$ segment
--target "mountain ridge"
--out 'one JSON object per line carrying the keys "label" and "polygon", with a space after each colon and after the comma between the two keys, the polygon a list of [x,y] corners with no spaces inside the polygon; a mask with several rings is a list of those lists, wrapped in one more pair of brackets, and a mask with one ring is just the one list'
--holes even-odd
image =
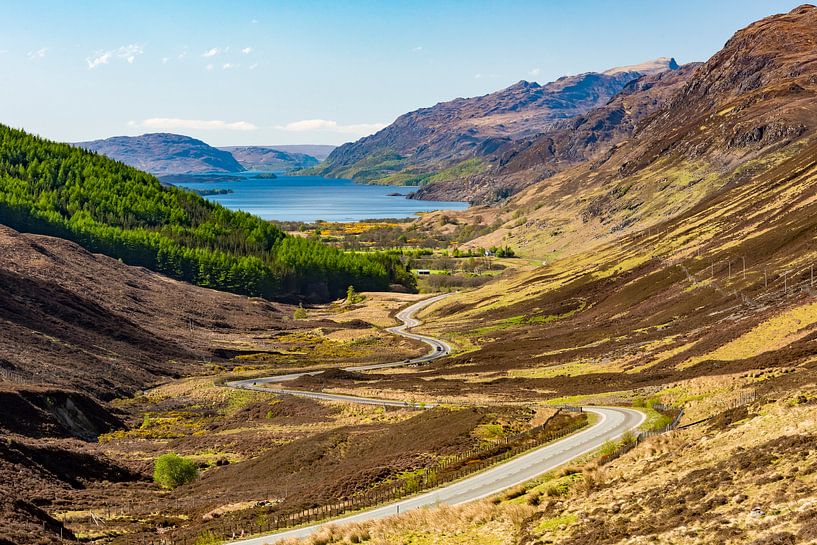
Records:
{"label": "mountain ridge", "polygon": [[248,171],[286,171],[307,168],[318,165],[320,161],[313,156],[298,152],[288,152],[275,147],[263,146],[229,146],[216,148],[229,153]]}
{"label": "mountain ridge", "polygon": [[512,141],[546,131],[558,121],[576,116],[607,102],[633,80],[641,76],[639,72],[618,72],[614,74],[588,72],[564,77],[542,85],[524,80],[495,92],[473,98],[459,98],[403,114],[387,127],[370,136],[339,146],[314,172],[331,177],[350,177],[358,181],[420,185],[431,174],[464,160],[491,156],[496,150]]}

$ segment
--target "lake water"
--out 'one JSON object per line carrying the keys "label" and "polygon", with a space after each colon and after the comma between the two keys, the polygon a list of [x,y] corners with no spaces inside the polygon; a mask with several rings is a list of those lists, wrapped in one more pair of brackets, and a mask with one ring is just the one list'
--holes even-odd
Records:
{"label": "lake water", "polygon": [[259,173],[247,172],[238,174],[218,175],[190,175],[166,177],[162,180],[188,189],[207,190],[230,189],[233,193],[204,196],[230,209],[245,211],[265,219],[312,222],[318,220],[349,222],[379,218],[409,218],[420,212],[439,210],[461,210],[467,208],[467,203],[411,200],[401,196],[389,196],[390,193],[408,194],[413,188],[390,186],[356,184],[349,180],[333,179],[311,176],[291,176],[279,175],[274,179],[259,178]]}

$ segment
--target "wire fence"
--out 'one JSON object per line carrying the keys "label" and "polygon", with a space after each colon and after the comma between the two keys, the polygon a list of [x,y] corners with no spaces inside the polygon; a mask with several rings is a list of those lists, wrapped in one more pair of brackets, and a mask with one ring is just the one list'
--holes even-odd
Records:
{"label": "wire fence", "polygon": [[661,413],[676,413],[672,421],[661,429],[641,431],[633,441],[629,441],[622,444],[614,451],[603,455],[599,460],[600,465],[607,464],[628,452],[649,438],[667,433],[674,430],[682,430],[711,420],[724,412],[748,405],[762,399],[755,389],[747,392],[741,392],[737,395],[726,399],[720,405],[722,411],[703,419],[683,425],[679,424],[685,413],[684,409],[661,404],[653,405],[653,409]]}
{"label": "wire fence", "polygon": [[[397,482],[386,483],[350,498],[288,514],[276,514],[260,513],[251,521],[236,521],[220,520],[197,532],[181,530],[154,537],[142,536],[136,541],[140,545],[194,545],[198,543],[230,540],[328,520],[345,514],[393,502],[422,491],[455,481],[575,432],[587,425],[587,421],[583,419],[558,430],[548,431],[547,426],[562,412],[562,408],[542,424],[519,434],[444,459],[436,464]],[[572,407],[563,410],[571,412],[581,412],[579,408]]]}

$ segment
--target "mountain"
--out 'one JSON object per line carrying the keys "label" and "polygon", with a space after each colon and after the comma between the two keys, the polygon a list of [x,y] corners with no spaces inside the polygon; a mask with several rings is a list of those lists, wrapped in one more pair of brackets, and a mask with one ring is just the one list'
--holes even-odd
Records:
{"label": "mountain", "polygon": [[600,160],[613,148],[628,139],[641,121],[661,108],[676,91],[681,88],[700,63],[692,63],[670,70],[658,71],[629,82],[622,91],[605,104],[580,115],[554,123],[551,128],[534,137],[516,140],[500,147],[482,171],[453,177],[426,184],[413,194],[412,198],[435,200],[464,200],[477,203],[492,203],[506,198],[565,169],[583,162]]}
{"label": "mountain", "polygon": [[319,160],[313,156],[298,152],[286,151],[271,147],[255,146],[236,146],[232,147],[221,147],[220,150],[230,153],[240,164],[244,169],[252,171],[286,171],[311,167],[318,164]]}
{"label": "mountain", "polygon": [[[471,168],[480,171],[480,158],[491,156],[497,149],[514,140],[533,136],[549,129],[561,120],[571,118],[604,104],[623,89],[627,84],[641,76],[639,72],[619,71],[613,74],[587,73],[564,77],[545,85],[523,81],[497,92],[474,98],[460,98],[405,114],[383,130],[355,142],[339,146],[315,171],[323,175],[352,178],[359,181],[412,184],[417,185],[426,181],[431,174],[468,159],[477,159]],[[666,60],[667,70],[675,62]]]}
{"label": "mountain", "polygon": [[691,72],[686,81],[661,101],[660,107],[640,120],[629,138],[616,144],[606,153],[548,176],[547,142],[543,140],[528,146],[505,164],[504,184],[516,183],[528,187],[508,200],[508,209],[523,209],[515,218],[499,219],[504,227],[473,243],[487,247],[507,243],[540,255],[568,250],[572,251],[691,210],[711,196],[801,154],[817,135],[817,52],[814,48],[817,9],[805,5],[789,13],[763,19],[736,33],[717,54]]}
{"label": "mountain", "polygon": [[212,147],[200,140],[181,135],[165,133],[152,133],[135,137],[121,136],[100,140],[76,143],[76,145],[85,149],[96,152],[144,171],[157,175],[212,172],[240,172],[246,169],[228,152]]}
{"label": "mountain", "polygon": [[277,145],[267,146],[270,148],[294,154],[299,153],[311,156],[318,160],[319,162],[325,160],[336,147],[332,145],[304,144],[300,145]]}

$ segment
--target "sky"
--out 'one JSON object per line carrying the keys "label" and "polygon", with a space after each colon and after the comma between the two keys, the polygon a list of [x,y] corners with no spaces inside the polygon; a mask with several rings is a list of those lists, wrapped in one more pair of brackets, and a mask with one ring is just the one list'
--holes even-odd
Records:
{"label": "sky", "polygon": [[662,56],[675,57],[678,62],[704,61],[717,52],[735,31],[762,17],[791,10],[803,1],[763,0],[627,0],[523,0],[305,1],[125,1],[0,0],[0,122],[55,140],[71,142],[152,132],[172,132],[197,137],[213,145],[340,144],[371,134],[404,113],[442,101],[486,94],[524,79],[544,83],[566,75],[637,63]]}

